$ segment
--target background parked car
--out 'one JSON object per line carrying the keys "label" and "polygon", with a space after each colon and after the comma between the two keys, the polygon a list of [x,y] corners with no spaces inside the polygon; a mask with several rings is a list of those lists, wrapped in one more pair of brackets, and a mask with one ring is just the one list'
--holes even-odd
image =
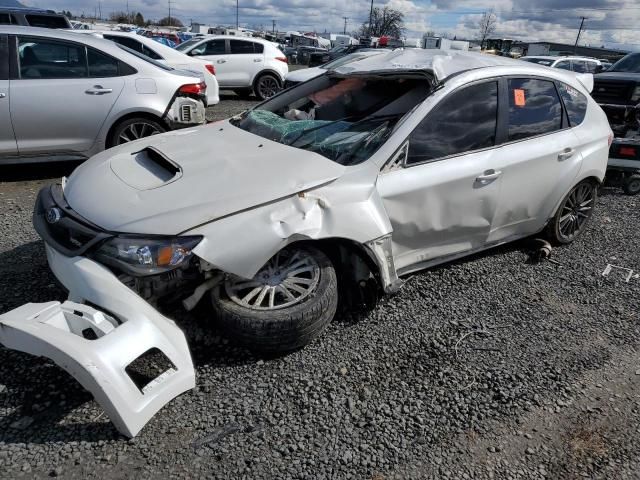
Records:
{"label": "background parked car", "polygon": [[215,67],[211,62],[198,58],[189,56],[173,48],[171,48],[151,38],[133,33],[128,32],[108,31],[84,31],[81,33],[91,34],[95,36],[110,40],[129,48],[152,59],[176,69],[185,70],[191,70],[197,72],[203,76],[207,86],[207,105],[213,105],[219,103],[219,88],[215,73]]}
{"label": "background parked car", "polygon": [[26,27],[0,26],[0,163],[13,163],[85,159],[105,148],[175,128],[205,123],[206,85],[200,75],[176,70],[110,41],[67,31]]}
{"label": "background parked car", "polygon": [[190,56],[200,58],[211,62],[215,65],[217,80],[221,89],[231,89],[241,95],[249,95],[253,93],[260,99],[266,99],[276,94],[283,86],[285,77],[288,72],[287,56],[273,43],[265,40],[254,38],[240,38],[233,36],[209,36],[203,38],[193,39],[180,45],[175,49]]}
{"label": "background parked car", "polygon": [[526,56],[519,59],[521,60],[545,66],[573,71],[577,73],[598,73],[604,70],[605,68],[600,60],[591,58],[581,57],[567,57],[545,56]]}
{"label": "background parked car", "polygon": [[66,16],[57,13],[52,10],[48,10],[25,8],[12,8],[0,7],[0,25],[17,25],[58,29],[69,29],[73,28]]}
{"label": "background parked car", "polygon": [[380,49],[362,49],[355,53],[350,54],[316,67],[297,70],[287,74],[285,81],[285,88],[288,88],[297,84],[311,79],[324,73],[329,70],[366,57],[378,55],[384,53],[388,53],[388,50]]}

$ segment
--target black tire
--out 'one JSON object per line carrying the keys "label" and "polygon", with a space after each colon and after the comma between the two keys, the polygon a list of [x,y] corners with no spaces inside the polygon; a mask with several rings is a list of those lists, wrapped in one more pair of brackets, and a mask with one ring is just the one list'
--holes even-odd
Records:
{"label": "black tire", "polygon": [[623,185],[623,189],[626,195],[635,195],[640,193],[640,174],[633,174],[626,178]]}
{"label": "black tire", "polygon": [[[108,141],[107,147],[111,147],[149,136],[166,132],[167,128],[160,122],[147,117],[133,117],[122,121],[114,127]],[[137,131],[137,139],[135,136]],[[129,138],[128,142],[125,138]]]}
{"label": "black tire", "polygon": [[572,188],[572,190],[566,195],[556,213],[550,222],[547,228],[547,235],[550,240],[557,244],[567,244],[571,243],[583,233],[586,228],[593,213],[597,197],[597,184],[590,180],[584,180]]}
{"label": "black tire", "polygon": [[250,87],[245,89],[234,89],[233,92],[240,97],[244,99],[246,99],[250,98],[253,93],[253,91]]}
{"label": "black tire", "polygon": [[253,89],[255,94],[260,100],[264,100],[273,96],[281,90],[282,86],[280,80],[276,76],[266,73],[261,75],[255,80]]}
{"label": "black tire", "polygon": [[231,299],[224,285],[212,293],[213,311],[224,333],[231,339],[253,350],[265,352],[285,352],[297,349],[309,343],[321,334],[334,317],[338,302],[337,278],[333,264],[323,252],[311,246],[292,246],[285,250],[299,254],[311,256],[319,268],[319,278],[314,290],[299,303],[278,309],[264,310],[256,310],[244,306]]}

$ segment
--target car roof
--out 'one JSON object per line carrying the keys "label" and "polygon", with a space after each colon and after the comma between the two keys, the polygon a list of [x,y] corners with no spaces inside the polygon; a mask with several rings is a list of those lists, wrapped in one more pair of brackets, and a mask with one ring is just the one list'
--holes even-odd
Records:
{"label": "car roof", "polygon": [[266,44],[272,44],[276,45],[276,43],[271,41],[256,37],[251,37],[231,35],[225,35],[207,34],[202,37],[193,37],[196,39],[208,40],[215,39],[226,39],[243,40]]}
{"label": "car roof", "polygon": [[[520,66],[524,63],[510,58],[481,53],[452,50],[424,49],[397,49],[381,55],[368,56],[360,60],[338,67],[334,71],[339,74],[353,74],[375,72],[411,71],[420,72],[431,72],[439,81],[456,74],[470,70],[489,67],[504,66]],[[547,68],[531,64],[530,68],[535,70]]]}
{"label": "car roof", "polygon": [[561,60],[584,60],[597,62],[601,60],[595,58],[580,56],[553,56],[531,55],[521,57],[522,59],[526,58],[539,59],[554,61]]}

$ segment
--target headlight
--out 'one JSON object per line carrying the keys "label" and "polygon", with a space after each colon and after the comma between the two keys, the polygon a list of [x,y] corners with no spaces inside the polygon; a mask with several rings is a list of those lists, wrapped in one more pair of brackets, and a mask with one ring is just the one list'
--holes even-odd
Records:
{"label": "headlight", "polygon": [[631,101],[633,101],[635,102],[640,100],[640,86],[636,86],[631,97]]}
{"label": "headlight", "polygon": [[176,268],[187,263],[192,255],[192,249],[202,240],[202,236],[189,236],[149,238],[119,236],[111,239],[102,244],[94,255],[97,260],[109,265],[119,267],[133,274],[144,275],[156,274]]}

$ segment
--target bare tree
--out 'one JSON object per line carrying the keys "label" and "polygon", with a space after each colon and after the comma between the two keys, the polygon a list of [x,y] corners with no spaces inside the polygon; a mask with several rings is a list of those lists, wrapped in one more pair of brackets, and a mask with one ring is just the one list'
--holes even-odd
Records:
{"label": "bare tree", "polygon": [[496,30],[497,17],[492,9],[483,13],[478,25],[479,31],[480,47],[483,48],[485,40]]}
{"label": "bare tree", "polygon": [[402,36],[403,28],[404,14],[400,11],[385,6],[382,9],[377,7],[373,9],[370,26],[368,22],[363,23],[358,32],[358,36],[363,37],[371,36],[375,37],[388,36],[395,38],[399,38]]}

